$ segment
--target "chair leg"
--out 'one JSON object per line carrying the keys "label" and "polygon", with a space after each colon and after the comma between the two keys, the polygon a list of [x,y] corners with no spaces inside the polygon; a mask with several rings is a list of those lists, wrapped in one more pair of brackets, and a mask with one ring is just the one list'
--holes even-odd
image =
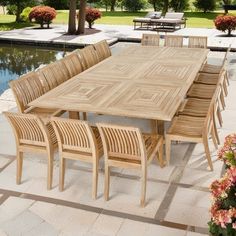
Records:
{"label": "chair leg", "polygon": [[16,184],[20,184],[21,182],[22,173],[23,161],[23,153],[18,151],[17,152],[17,169],[16,180]]}
{"label": "chair leg", "polygon": [[65,173],[66,159],[61,157],[60,156],[60,160],[59,175],[59,191],[63,191],[64,189],[64,185]]}
{"label": "chair leg", "polygon": [[171,141],[169,137],[167,136],[169,135],[166,135],[165,140],[165,147],[166,157],[166,161],[167,165],[169,165],[171,152]]}
{"label": "chair leg", "polygon": [[161,168],[163,168],[165,164],[164,165],[163,156],[163,141],[161,141],[161,144],[158,151],[157,156],[159,163]]}
{"label": "chair leg", "polygon": [[213,171],[213,166],[210,153],[208,142],[208,138],[206,137],[205,137],[203,139],[204,149],[205,147],[205,152],[208,163],[209,166],[211,171]]}
{"label": "chair leg", "polygon": [[220,99],[223,111],[224,109],[225,111],[225,105],[226,107],[224,97],[223,95],[223,92],[221,91],[220,95]]}
{"label": "chair leg", "polygon": [[83,120],[87,120],[87,113],[85,112],[83,112]]}
{"label": "chair leg", "polygon": [[225,80],[227,81],[228,87],[230,83],[229,82],[229,76],[227,71],[226,69],[225,76]]}
{"label": "chair leg", "polygon": [[106,201],[109,200],[109,195],[110,179],[110,166],[109,168],[108,164],[105,163],[105,183],[104,196]]}
{"label": "chair leg", "polygon": [[53,151],[49,151],[48,154],[48,169],[47,173],[48,171],[47,176],[47,188],[49,191],[52,187],[53,173],[53,165],[54,157],[54,153]]}
{"label": "chair leg", "polygon": [[213,115],[213,130],[215,137],[217,141],[217,144],[220,145],[220,141],[219,136],[217,130],[216,124],[215,115]]}
{"label": "chair leg", "polygon": [[69,118],[71,119],[75,119],[79,120],[80,119],[80,115],[79,112],[71,111],[69,111]]}
{"label": "chair leg", "polygon": [[218,104],[217,111],[217,117],[220,125],[222,128],[223,122],[223,121],[220,109],[219,105]]}
{"label": "chair leg", "polygon": [[227,83],[225,79],[224,79],[222,84],[224,92],[224,96],[227,96],[228,95],[227,84],[225,83]]}
{"label": "chair leg", "polygon": [[141,188],[141,201],[140,203],[142,207],[145,207],[146,191],[147,177],[147,166],[145,165],[146,166],[142,166],[142,170],[141,185],[142,185]]}
{"label": "chair leg", "polygon": [[97,193],[98,177],[98,158],[95,158],[97,159],[93,161],[93,188],[92,197],[95,201],[97,197]]}
{"label": "chair leg", "polygon": [[216,149],[218,149],[217,139],[215,135],[215,131],[213,127],[215,126],[213,125],[211,132],[212,140]]}

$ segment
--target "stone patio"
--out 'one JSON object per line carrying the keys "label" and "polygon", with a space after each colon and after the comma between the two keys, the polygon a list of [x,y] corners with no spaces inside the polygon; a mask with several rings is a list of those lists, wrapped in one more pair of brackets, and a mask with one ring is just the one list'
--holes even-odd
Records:
{"label": "stone patio", "polygon": [[[20,43],[22,44],[29,43],[38,45],[43,44],[49,45],[56,44],[60,47],[65,47],[69,45],[75,47],[82,47],[88,44],[92,44],[104,39],[105,39],[111,44],[121,41],[140,41],[143,33],[156,33],[156,31],[144,30],[134,30],[132,26],[120,25],[107,25],[97,24],[94,26],[96,33],[92,34],[84,35],[79,36],[77,35],[65,35],[67,31],[67,25],[52,25],[51,29],[28,28],[19,29],[5,32],[4,31],[0,32],[0,42]],[[222,32],[215,29],[197,28],[183,28],[174,32],[167,32],[170,34],[182,35],[187,38],[189,36],[208,36],[208,47],[215,50],[225,50],[231,43],[232,47],[232,51],[236,51],[236,37],[226,37],[226,34]],[[160,32],[161,37],[165,35],[165,32]],[[185,39],[184,44],[187,44],[187,39]],[[163,39],[161,43],[165,42]]]}
{"label": "stone patio", "polygon": [[[100,161],[98,194],[98,199],[94,201],[91,197],[92,177],[92,170],[90,165],[76,161],[68,161],[65,182],[65,188],[64,192],[59,192],[58,187],[59,162],[57,153],[55,156],[53,190],[46,191],[46,176],[47,164],[45,156],[27,155],[24,160],[22,185],[15,185],[16,162],[15,157],[15,143],[12,131],[4,116],[0,114],[0,225],[0,235],[62,235],[95,235],[100,236],[123,235],[168,236],[172,235],[181,236],[194,236],[207,235],[208,231],[207,226],[209,219],[210,196],[208,188],[210,183],[215,179],[220,177],[223,171],[222,162],[217,160],[217,153],[211,140],[209,140],[214,167],[214,172],[208,171],[203,145],[198,145],[186,143],[173,144],[171,162],[169,166],[160,169],[156,160],[148,167],[147,204],[145,208],[139,207],[140,190],[139,173],[133,170],[113,169],[111,179],[110,200],[105,202],[103,198],[104,174],[103,160]],[[224,124],[222,128],[218,128],[219,135],[222,143],[226,135],[236,131],[236,107],[235,98],[236,82],[235,53],[230,53],[228,69],[230,74],[229,94],[226,100],[226,110],[222,112]],[[143,130],[149,131],[149,121],[134,119],[122,118],[89,114],[89,120],[92,124],[99,121],[113,122],[123,124],[128,124],[139,127]],[[16,110],[16,105],[11,91],[7,90],[0,98],[0,112],[7,110]],[[224,52],[210,52],[208,59],[210,63],[220,64],[224,56]],[[130,43],[117,43],[112,48],[113,55],[126,47]],[[166,128],[170,124],[166,123]]]}

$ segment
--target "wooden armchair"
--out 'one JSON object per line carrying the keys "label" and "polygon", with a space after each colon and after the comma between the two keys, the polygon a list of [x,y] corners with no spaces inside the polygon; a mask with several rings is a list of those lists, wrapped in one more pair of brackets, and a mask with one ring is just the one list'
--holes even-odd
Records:
{"label": "wooden armchair", "polygon": [[98,56],[98,60],[101,61],[111,56],[111,51],[108,44],[106,40],[103,40],[93,45],[95,49]]}
{"label": "wooden armchair", "polygon": [[90,127],[86,121],[68,119],[52,117],[51,121],[54,129],[58,140],[59,152],[60,159],[59,188],[60,191],[63,191],[64,187],[65,169],[65,164],[66,159],[78,160],[86,162],[92,163],[93,169],[93,187],[92,196],[95,200],[97,196],[98,169],[99,160],[103,153],[101,138],[98,131],[96,127]]}
{"label": "wooden armchair", "polygon": [[207,37],[201,36],[189,36],[189,40],[188,45],[189,48],[207,48]]}
{"label": "wooden armchair", "polygon": [[206,156],[210,169],[213,170],[213,166],[212,163],[209,149],[208,142],[209,135],[211,135],[215,146],[217,149],[217,141],[216,132],[214,124],[214,107],[217,101],[217,97],[219,93],[217,89],[214,93],[208,109],[206,117],[199,117],[186,115],[182,115],[176,116],[173,120],[169,129],[165,137],[166,159],[168,164],[170,160],[171,146],[171,141],[185,141],[197,143],[203,143],[204,145]]}
{"label": "wooden armchair", "polygon": [[44,89],[40,81],[38,74],[34,72],[30,72],[30,73],[24,75],[19,78],[19,79],[11,81],[9,84],[11,89],[12,89],[14,96],[15,97],[18,109],[19,112],[24,113],[36,114],[42,118],[43,120],[47,120],[50,116],[58,116],[62,114],[63,112],[59,110],[53,109],[49,109],[30,107],[28,104],[32,101],[36,99],[44,94]]}
{"label": "wooden armchair", "polygon": [[62,64],[63,62],[66,67],[68,71],[71,78],[80,73],[83,71],[82,65],[79,57],[77,53],[72,53],[66,56],[62,59],[61,58]]}
{"label": "wooden armchair", "polygon": [[108,200],[109,196],[110,169],[110,167],[133,168],[140,169],[142,173],[142,179],[141,202],[141,206],[145,205],[146,188],[147,174],[147,166],[158,153],[158,159],[162,167],[163,165],[162,152],[163,144],[163,137],[158,135],[142,134],[140,129],[132,127],[127,127],[114,125],[104,124],[97,124],[101,136],[104,149],[105,165],[105,191],[104,189],[105,200]]}
{"label": "wooden armchair", "polygon": [[68,70],[64,63],[62,63],[62,60],[58,60],[60,61],[57,61],[45,66],[45,67],[39,69],[37,72],[38,73],[42,84],[43,84],[44,92],[47,92],[56,87],[62,83],[66,81],[71,78]]}
{"label": "wooden armchair", "polygon": [[159,34],[143,34],[142,36],[141,45],[144,46],[159,46],[160,36]]}
{"label": "wooden armchair", "polygon": [[93,66],[99,62],[98,54],[97,53],[93,46],[94,45],[90,45],[78,51],[78,54],[81,60],[81,65],[82,63],[83,70],[85,70]]}
{"label": "wooden armchair", "polygon": [[52,127],[49,122],[46,126],[40,118],[34,115],[28,114],[21,114],[6,112],[3,113],[7,118],[14,132],[16,142],[17,156],[17,168],[16,183],[19,184],[21,183],[22,172],[23,160],[23,153],[42,153],[46,154],[48,159],[47,182],[47,188],[48,190],[52,188],[53,168],[53,163],[54,151],[57,146],[57,142],[55,134]]}
{"label": "wooden armchair", "polygon": [[165,39],[164,46],[173,47],[183,47],[183,36],[175,35],[165,35]]}

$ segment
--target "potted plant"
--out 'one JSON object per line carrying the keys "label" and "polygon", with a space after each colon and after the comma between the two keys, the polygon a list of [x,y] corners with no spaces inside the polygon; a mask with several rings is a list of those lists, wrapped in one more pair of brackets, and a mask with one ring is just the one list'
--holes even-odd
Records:
{"label": "potted plant", "polygon": [[221,16],[217,16],[215,20],[214,21],[214,22],[216,29],[221,30],[219,31],[227,32],[227,35],[230,36],[231,36],[232,31],[236,29],[236,16],[226,15],[219,15]]}

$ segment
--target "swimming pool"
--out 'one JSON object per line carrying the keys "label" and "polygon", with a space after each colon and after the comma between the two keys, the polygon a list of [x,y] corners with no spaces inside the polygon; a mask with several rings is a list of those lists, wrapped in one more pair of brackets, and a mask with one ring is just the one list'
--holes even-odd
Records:
{"label": "swimming pool", "polygon": [[38,47],[29,46],[15,45],[0,44],[0,95],[9,87],[8,85],[9,81],[17,79],[20,76],[30,71],[34,70],[40,66],[61,59],[67,53],[64,50]]}

